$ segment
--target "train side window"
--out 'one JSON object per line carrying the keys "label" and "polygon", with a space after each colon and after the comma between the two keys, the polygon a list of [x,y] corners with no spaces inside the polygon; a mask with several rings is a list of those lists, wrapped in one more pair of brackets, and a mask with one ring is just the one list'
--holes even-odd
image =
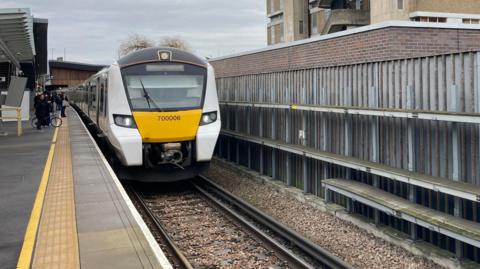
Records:
{"label": "train side window", "polygon": [[91,107],[94,109],[96,109],[96,101],[97,87],[96,85],[92,85],[91,88]]}
{"label": "train side window", "polygon": [[106,79],[105,82],[104,87],[105,91],[105,95],[104,97],[105,99],[104,116],[107,116],[108,102],[108,79]]}
{"label": "train side window", "polygon": [[100,92],[99,107],[99,111],[103,113],[104,111],[104,90],[105,92],[104,82],[102,81],[100,85]]}
{"label": "train side window", "polygon": [[90,106],[92,95],[92,87],[90,83],[89,83],[87,87],[87,106]]}

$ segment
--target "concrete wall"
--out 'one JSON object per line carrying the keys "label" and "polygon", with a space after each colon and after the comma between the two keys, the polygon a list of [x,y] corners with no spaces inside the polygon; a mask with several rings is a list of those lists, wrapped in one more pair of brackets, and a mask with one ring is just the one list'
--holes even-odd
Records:
{"label": "concrete wall", "polygon": [[345,27],[360,26],[364,26],[370,24],[370,15],[368,11],[361,10],[343,9],[339,9],[335,10],[331,10],[331,15],[324,27],[322,31],[322,34],[332,33],[344,30]]}
{"label": "concrete wall", "polygon": [[[290,42],[294,41],[308,37],[308,1],[302,0],[284,0],[284,30],[285,42]],[[300,23],[302,23],[303,33],[300,33]]]}
{"label": "concrete wall", "polygon": [[398,4],[399,0],[377,0],[371,2],[370,6],[371,18],[371,22],[372,24],[390,20],[409,20],[409,14],[415,10],[416,0],[403,0],[403,9],[398,9]]}
{"label": "concrete wall", "polygon": [[283,1],[281,0],[266,0],[266,4],[267,8],[266,11],[267,15],[278,11],[280,10],[280,1]]}
{"label": "concrete wall", "polygon": [[[267,14],[268,16],[278,11],[282,11],[281,15],[276,15],[272,17],[283,16],[282,21],[282,26],[275,25],[275,42],[272,42],[271,33],[269,29],[268,36],[268,45],[286,42],[292,42],[298,40],[303,39],[308,37],[308,0],[266,0],[267,6]],[[281,9],[281,1],[283,1],[283,9]],[[300,22],[302,25],[302,31],[300,31]],[[283,41],[280,39],[283,34]],[[273,27],[272,25],[267,28]],[[273,7],[273,12],[271,8],[271,7]]]}
{"label": "concrete wall", "polygon": [[458,0],[454,1],[450,0],[403,0],[403,9],[398,9],[398,2],[402,0],[377,0],[371,2],[370,6],[371,14],[371,22],[372,24],[390,20],[409,20],[409,14],[416,11],[451,13],[455,13],[480,14],[480,0]]}
{"label": "concrete wall", "polygon": [[448,0],[416,0],[415,11],[420,11],[441,12],[456,13],[479,14],[480,12],[480,0],[454,0],[456,1]]}
{"label": "concrete wall", "polygon": [[[277,24],[269,26],[267,29],[267,33],[268,37],[267,36],[268,45],[272,45],[274,44],[281,43],[282,42],[282,38],[284,33],[283,29],[284,25],[283,22]],[[272,27],[274,30],[274,34],[272,37]]]}

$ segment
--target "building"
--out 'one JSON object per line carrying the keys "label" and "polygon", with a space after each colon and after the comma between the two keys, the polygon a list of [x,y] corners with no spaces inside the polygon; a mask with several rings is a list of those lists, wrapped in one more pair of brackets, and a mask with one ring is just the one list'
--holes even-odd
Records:
{"label": "building", "polygon": [[309,3],[310,29],[310,36],[326,34],[345,30],[361,26],[368,25],[370,22],[370,15],[369,11],[370,5],[370,0],[348,0],[336,1],[332,0],[328,1],[322,0],[310,0]]}
{"label": "building", "polygon": [[356,27],[370,24],[369,4],[370,0],[267,0],[267,15],[270,20],[267,28],[269,45],[292,42],[298,40],[307,38],[314,35],[331,33]]}
{"label": "building", "polygon": [[270,19],[267,30],[268,30],[268,44],[270,45],[280,43],[295,41],[301,39],[308,38],[308,1],[304,0],[267,0],[267,15]]}
{"label": "building", "polygon": [[446,0],[390,0],[388,1],[372,1],[371,8],[371,22],[376,23],[393,20],[406,20],[427,22],[450,23],[472,23],[479,24],[480,20],[480,1],[476,0],[458,0],[456,1]]}
{"label": "building", "polygon": [[267,0],[267,15],[270,20],[268,24],[268,45],[291,42],[309,37],[337,32],[361,26],[395,20],[441,23],[457,23],[480,24],[480,0],[460,0],[456,1],[446,0]]}
{"label": "building", "polygon": [[55,90],[61,88],[67,88],[79,85],[83,82],[88,78],[102,69],[107,66],[101,65],[97,65],[74,62],[69,62],[59,59],[55,61],[53,60],[49,60],[50,76],[51,80],[46,87],[49,90]]}

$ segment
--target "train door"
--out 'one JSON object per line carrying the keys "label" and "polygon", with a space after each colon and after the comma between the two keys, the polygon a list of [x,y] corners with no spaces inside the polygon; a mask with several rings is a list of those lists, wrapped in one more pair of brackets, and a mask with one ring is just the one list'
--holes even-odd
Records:
{"label": "train door", "polygon": [[99,95],[99,112],[97,117],[98,119],[99,125],[102,130],[105,130],[105,115],[104,117],[105,111],[105,80],[102,76],[102,79],[100,80]]}
{"label": "train door", "polygon": [[91,91],[89,109],[90,107],[90,113],[89,115],[91,120],[97,124],[98,124],[97,115],[98,100],[97,96],[97,79],[95,79],[90,82],[90,87]]}
{"label": "train door", "polygon": [[[107,127],[109,123],[108,112],[109,107],[108,106],[108,91],[109,87],[108,86],[108,81],[109,83],[108,76],[105,80],[105,103],[104,114],[105,126]],[[105,130],[108,130],[108,128],[105,128]]]}
{"label": "train door", "polygon": [[92,96],[91,90],[91,86],[90,82],[88,82],[86,88],[87,97],[86,100],[86,112],[89,117],[90,117],[91,113],[90,115],[90,109],[91,97],[92,99],[91,94]]}
{"label": "train door", "polygon": [[99,111],[103,101],[100,97],[104,97],[101,95],[103,90],[103,84],[99,76],[96,80],[97,82],[97,89],[96,108],[96,122],[99,127],[100,127],[100,120],[99,122],[100,115],[100,111]]}

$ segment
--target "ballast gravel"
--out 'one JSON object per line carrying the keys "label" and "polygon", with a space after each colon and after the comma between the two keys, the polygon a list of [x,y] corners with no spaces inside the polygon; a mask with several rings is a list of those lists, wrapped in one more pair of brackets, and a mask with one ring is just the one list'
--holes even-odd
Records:
{"label": "ballast gravel", "polygon": [[368,269],[377,268],[397,268],[401,269],[434,268],[444,268],[422,257],[418,257],[371,234],[350,223],[295,199],[286,194],[282,193],[267,185],[240,175],[226,168],[212,164],[209,171],[205,175],[210,179],[221,185],[227,190],[243,199],[306,237],[355,267]]}
{"label": "ballast gravel", "polygon": [[145,200],[148,206],[153,210],[164,226],[171,238],[187,258],[194,268],[204,269],[227,268],[233,269],[254,268],[272,268],[285,269],[290,268],[287,264],[278,258],[250,235],[224,216],[220,212],[205,201],[197,194],[187,191],[185,192],[149,195]]}

